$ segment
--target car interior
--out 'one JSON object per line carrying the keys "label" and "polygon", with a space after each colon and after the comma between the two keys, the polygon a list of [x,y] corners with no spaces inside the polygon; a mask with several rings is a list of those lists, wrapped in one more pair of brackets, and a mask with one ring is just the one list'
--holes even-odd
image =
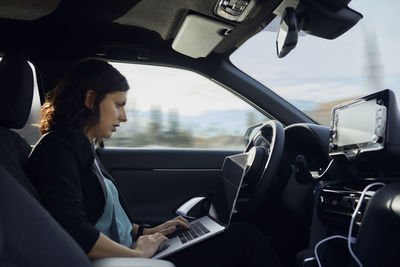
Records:
{"label": "car interior", "polygon": [[285,33],[280,32],[277,41],[277,57],[285,57],[296,45],[298,31],[330,41],[346,33],[364,17],[348,6],[350,0],[205,0],[165,0],[118,0],[112,1],[62,0],[31,1],[27,0],[3,0],[0,5],[0,93],[0,189],[0,266],[175,266],[170,262],[160,259],[139,259],[113,258],[91,261],[73,240],[41,206],[40,197],[23,169],[32,148],[24,136],[14,130],[24,128],[29,118],[35,88],[43,105],[46,96],[75,62],[83,58],[98,57],[111,62],[170,67],[191,71],[211,80],[270,118],[247,132],[244,150],[218,149],[111,147],[103,144],[97,150],[98,155],[117,183],[138,223],[156,225],[178,215],[196,218],[207,214],[216,188],[225,174],[224,163],[240,154],[244,160],[234,161],[231,168],[240,172],[243,178],[232,221],[244,221],[254,223],[267,238],[285,266],[399,266],[400,260],[397,243],[400,238],[400,190],[398,161],[400,140],[397,136],[400,120],[395,96],[391,90],[384,90],[335,107],[332,111],[330,127],[320,125],[268,88],[233,65],[229,56],[251,37],[261,31],[277,17],[282,17],[281,26]]}

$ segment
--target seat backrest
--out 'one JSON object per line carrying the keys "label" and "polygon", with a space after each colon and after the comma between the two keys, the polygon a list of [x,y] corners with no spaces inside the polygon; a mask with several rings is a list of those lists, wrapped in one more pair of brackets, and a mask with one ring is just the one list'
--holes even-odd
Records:
{"label": "seat backrest", "polygon": [[19,129],[24,126],[29,116],[33,95],[33,75],[32,70],[22,53],[12,52],[4,55],[0,64],[0,188],[0,266],[90,266],[90,263],[82,250],[73,240],[54,220],[41,206],[37,200],[39,195],[24,172],[24,167],[32,147],[17,133],[9,129]]}
{"label": "seat backrest", "polygon": [[0,165],[4,166],[10,174],[18,180],[18,182],[36,198],[39,199],[39,195],[23,171],[31,148],[27,141],[18,134],[10,129],[19,129],[25,126],[29,116],[33,97],[33,75],[32,70],[24,56],[21,52],[12,51],[5,54],[0,63],[0,157]]}
{"label": "seat backrest", "polygon": [[0,187],[2,191],[0,195],[0,266],[38,266],[45,267],[49,266],[66,267],[74,266],[81,267],[92,266],[84,252],[76,243],[48,213],[40,204],[37,200],[28,193],[1,165],[0,167]]}

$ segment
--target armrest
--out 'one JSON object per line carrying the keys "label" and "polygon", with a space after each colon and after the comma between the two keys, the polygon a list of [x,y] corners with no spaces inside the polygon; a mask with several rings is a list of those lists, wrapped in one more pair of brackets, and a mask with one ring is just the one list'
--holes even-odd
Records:
{"label": "armrest", "polygon": [[207,197],[201,196],[203,197],[195,197],[189,200],[183,204],[176,210],[176,214],[184,217],[190,219],[195,219],[205,215],[208,211],[210,206],[210,199]]}
{"label": "armrest", "polygon": [[173,263],[163,260],[152,259],[142,258],[125,258],[122,257],[118,258],[107,258],[95,260],[92,261],[92,266],[95,267],[176,267]]}

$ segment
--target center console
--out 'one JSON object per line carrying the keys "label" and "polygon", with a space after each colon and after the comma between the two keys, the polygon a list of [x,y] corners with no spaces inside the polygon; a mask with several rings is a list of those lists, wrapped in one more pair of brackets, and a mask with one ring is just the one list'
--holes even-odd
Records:
{"label": "center console", "polygon": [[[351,218],[355,210],[361,196],[362,190],[355,188],[351,188],[348,186],[335,186],[327,185],[319,191],[319,196],[317,199],[317,212],[319,217],[324,224],[343,229],[348,229]],[[360,210],[355,218],[355,231],[360,226],[362,217],[366,206],[370,200],[373,193],[371,193],[365,197],[362,203]]]}
{"label": "center console", "polygon": [[[357,205],[360,200],[361,190],[343,185],[332,185],[320,183],[316,190],[314,208],[310,238],[309,249],[300,252],[297,256],[296,266],[308,267],[318,266],[315,251],[317,245],[317,253],[321,266],[359,266],[349,252],[347,239],[339,237],[331,239],[329,237],[338,236],[347,237],[350,229],[351,219]],[[354,237],[351,245],[354,253],[363,266],[400,266],[399,244],[400,236],[400,181],[389,181],[386,185],[369,190],[362,202],[360,210],[356,214],[353,224],[352,237]],[[324,242],[320,243],[324,239],[330,239]]]}

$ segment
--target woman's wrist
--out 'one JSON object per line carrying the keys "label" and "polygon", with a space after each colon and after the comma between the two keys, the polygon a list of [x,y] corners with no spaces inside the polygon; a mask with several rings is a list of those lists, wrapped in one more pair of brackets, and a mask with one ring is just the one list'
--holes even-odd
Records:
{"label": "woman's wrist", "polygon": [[137,238],[142,235],[147,235],[155,233],[155,228],[147,228],[142,224],[133,224],[133,226],[132,230],[136,237]]}
{"label": "woman's wrist", "polygon": [[156,232],[155,229],[156,228],[144,228],[143,231],[143,235],[147,235],[154,234]]}
{"label": "woman's wrist", "polygon": [[143,257],[142,251],[141,251],[137,249],[131,249],[132,253],[132,257],[144,258]]}
{"label": "woman's wrist", "polygon": [[143,232],[145,228],[143,224],[139,224],[138,229],[136,235],[136,239],[144,234],[143,233]]}

